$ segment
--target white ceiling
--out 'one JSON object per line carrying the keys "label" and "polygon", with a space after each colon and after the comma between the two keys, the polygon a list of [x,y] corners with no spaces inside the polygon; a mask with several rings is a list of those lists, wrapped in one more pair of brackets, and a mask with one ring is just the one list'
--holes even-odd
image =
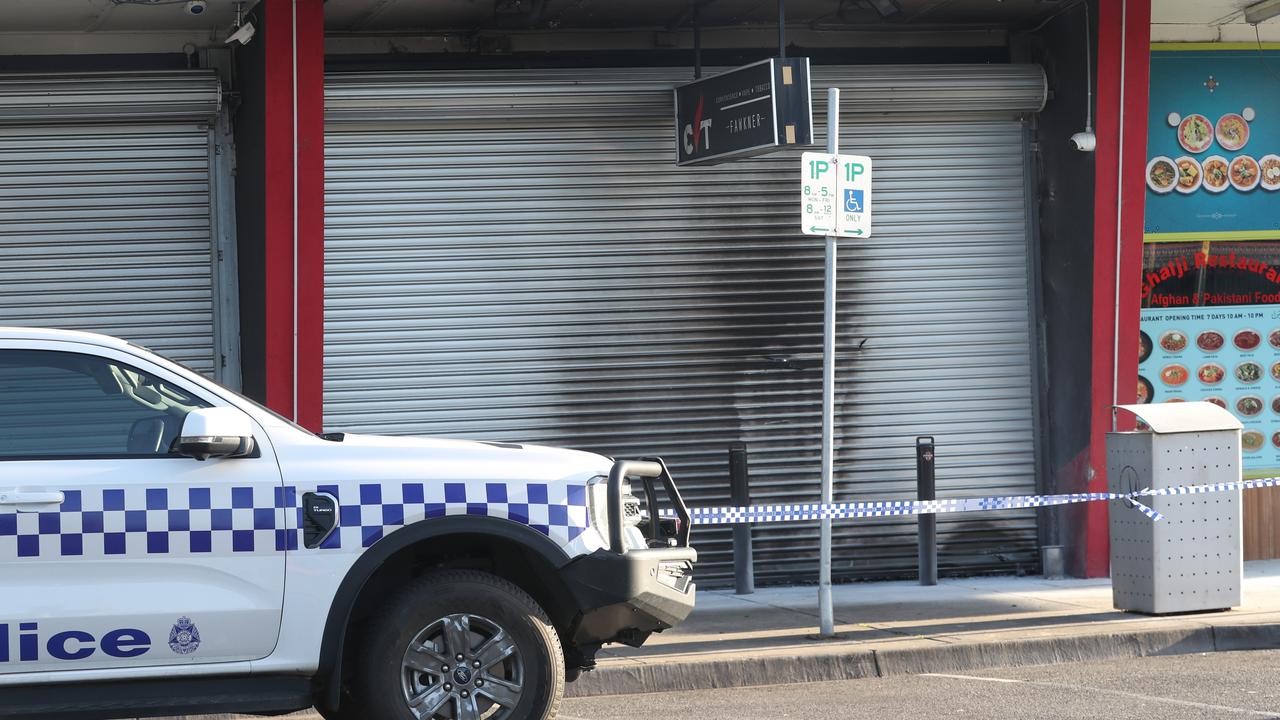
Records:
{"label": "white ceiling", "polygon": [[1280,18],[1271,19],[1255,27],[1244,22],[1244,9],[1258,0],[1152,0],[1152,40],[1159,42],[1256,42],[1259,37],[1265,42],[1280,42]]}
{"label": "white ceiling", "polygon": [[1236,19],[1242,21],[1243,9],[1257,0],[1152,0],[1152,24],[1209,24]]}

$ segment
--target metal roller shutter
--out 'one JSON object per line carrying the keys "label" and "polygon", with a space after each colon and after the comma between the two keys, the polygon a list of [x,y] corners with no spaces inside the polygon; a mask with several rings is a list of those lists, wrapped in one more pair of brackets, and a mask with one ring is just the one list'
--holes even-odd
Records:
{"label": "metal roller shutter", "polygon": [[[327,91],[325,423],[329,429],[531,441],[591,449],[617,456],[663,454],[693,504],[727,503],[727,449],[732,442],[747,442],[755,502],[810,502],[818,499],[823,240],[797,235],[798,163],[793,152],[697,170],[674,168],[669,87],[688,75],[669,71],[578,73],[572,83],[557,73],[333,76]],[[939,493],[961,495],[1035,491],[1023,126],[1015,116],[1044,104],[1043,74],[1036,67],[815,68],[815,99],[832,82],[845,89],[843,149],[876,157],[876,237],[841,244],[837,499],[910,498],[914,493],[914,436],[927,433],[939,439]],[[939,533],[944,570],[1007,570],[1035,565],[1036,525],[1030,512],[941,518]],[[837,523],[835,575],[846,578],[894,575],[915,569],[914,520]],[[816,573],[816,523],[756,528],[756,572],[763,581],[813,578]],[[697,534],[704,583],[731,579],[728,529],[701,529]]]}
{"label": "metal roller shutter", "polygon": [[[210,123],[218,105],[218,84],[212,73],[167,73],[157,76],[0,77],[0,325],[43,326],[104,332],[146,345],[207,374],[214,375],[218,350],[215,338],[213,228],[211,213]],[[172,120],[140,121],[133,116],[128,103],[141,102],[144,116],[168,117]],[[93,117],[94,124],[55,124],[69,117]],[[35,112],[44,103],[45,115]]]}

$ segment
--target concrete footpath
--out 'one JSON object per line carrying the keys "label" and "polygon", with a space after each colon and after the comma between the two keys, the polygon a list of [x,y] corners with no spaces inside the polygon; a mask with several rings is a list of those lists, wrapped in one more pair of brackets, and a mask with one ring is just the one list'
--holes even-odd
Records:
{"label": "concrete footpath", "polygon": [[936,587],[923,587],[913,582],[876,582],[834,586],[833,591],[838,639],[817,639],[817,587],[766,588],[742,597],[730,591],[700,591],[697,611],[680,627],[654,636],[640,649],[610,646],[601,654],[599,667],[568,687],[572,697],[693,689],[703,689],[973,670],[984,668],[1228,650],[1280,648],[1280,561],[1245,563],[1244,606],[1230,611],[1154,617],[1114,611],[1109,580],[1048,580],[1037,577],[1003,577],[944,580]]}

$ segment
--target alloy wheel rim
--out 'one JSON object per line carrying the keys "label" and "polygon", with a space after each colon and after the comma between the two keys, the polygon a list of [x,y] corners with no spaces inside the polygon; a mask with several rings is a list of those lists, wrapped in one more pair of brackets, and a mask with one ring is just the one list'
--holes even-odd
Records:
{"label": "alloy wheel rim", "polygon": [[479,615],[460,613],[439,618],[422,630],[411,640],[403,658],[401,675],[404,702],[417,720],[506,720],[513,717],[524,690],[524,666],[519,650],[510,634],[495,622]]}

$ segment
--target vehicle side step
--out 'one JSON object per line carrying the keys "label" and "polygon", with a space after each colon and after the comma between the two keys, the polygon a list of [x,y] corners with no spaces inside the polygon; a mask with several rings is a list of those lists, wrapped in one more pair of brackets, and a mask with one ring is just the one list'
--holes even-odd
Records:
{"label": "vehicle side step", "polygon": [[309,708],[313,703],[310,678],[291,676],[265,676],[261,677],[186,677],[170,680],[159,680],[53,684],[38,686],[0,686],[0,720],[107,720],[195,714],[228,713],[281,714]]}

